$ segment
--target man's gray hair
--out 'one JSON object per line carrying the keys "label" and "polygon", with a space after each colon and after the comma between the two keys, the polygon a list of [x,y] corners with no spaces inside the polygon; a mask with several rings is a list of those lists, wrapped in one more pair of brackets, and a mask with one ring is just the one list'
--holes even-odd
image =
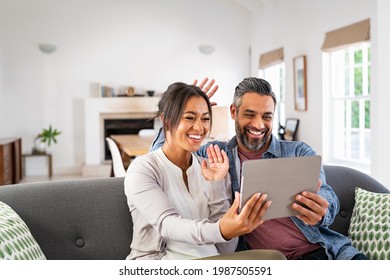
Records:
{"label": "man's gray hair", "polygon": [[258,95],[267,96],[271,96],[274,102],[275,108],[277,103],[276,97],[272,90],[271,86],[266,80],[254,77],[248,77],[238,84],[235,90],[233,102],[234,105],[238,110],[241,105],[242,101],[242,98],[245,93],[252,92],[260,94]]}

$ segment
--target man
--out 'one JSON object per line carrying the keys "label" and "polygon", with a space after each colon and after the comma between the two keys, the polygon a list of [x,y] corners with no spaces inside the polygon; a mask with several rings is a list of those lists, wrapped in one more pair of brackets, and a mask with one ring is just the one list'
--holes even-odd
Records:
{"label": "man", "polygon": [[[246,244],[250,249],[272,249],[281,251],[288,259],[367,259],[364,255],[352,246],[348,238],[328,228],[333,222],[335,217],[339,210],[339,201],[331,187],[327,185],[324,171],[321,166],[318,194],[306,191],[296,196],[296,200],[307,206],[307,209],[294,202],[291,206],[301,214],[297,216],[268,220],[250,234],[244,236]],[[272,134],[273,120],[276,103],[276,98],[269,83],[262,79],[252,77],[245,79],[236,87],[233,102],[230,108],[231,116],[235,123],[236,135],[228,143],[216,141],[212,144],[218,144],[220,148],[226,151],[229,159],[229,170],[233,192],[240,191],[241,166],[243,161],[255,159],[278,158],[316,155],[314,150],[305,143],[296,141],[280,141]],[[213,84],[213,80],[206,85],[207,79],[198,86],[207,93]],[[164,139],[161,132],[152,149],[157,148]],[[200,148],[198,155],[206,157],[206,145]],[[208,94],[210,98],[217,89],[213,87]]]}

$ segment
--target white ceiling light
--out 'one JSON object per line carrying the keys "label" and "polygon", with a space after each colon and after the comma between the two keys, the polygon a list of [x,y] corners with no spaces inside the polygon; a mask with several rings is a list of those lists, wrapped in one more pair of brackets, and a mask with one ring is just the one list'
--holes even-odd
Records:
{"label": "white ceiling light", "polygon": [[211,54],[215,51],[215,47],[211,45],[203,44],[205,45],[199,45],[199,51],[203,54],[207,55]]}
{"label": "white ceiling light", "polygon": [[39,49],[44,53],[48,54],[52,53],[57,49],[56,45],[52,44],[39,44]]}

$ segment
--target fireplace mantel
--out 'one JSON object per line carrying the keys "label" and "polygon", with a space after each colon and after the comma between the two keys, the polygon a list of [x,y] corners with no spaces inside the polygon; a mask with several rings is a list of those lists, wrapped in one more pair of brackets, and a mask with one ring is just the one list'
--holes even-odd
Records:
{"label": "fireplace mantel", "polygon": [[101,114],[107,115],[110,114],[120,115],[121,114],[126,115],[133,114],[137,116],[143,115],[148,116],[153,116],[157,111],[157,107],[160,97],[150,97],[147,96],[143,97],[137,97],[89,98],[85,100],[84,110],[85,118],[85,165],[92,166],[101,165],[104,161],[104,151],[102,147],[104,146],[101,128]]}

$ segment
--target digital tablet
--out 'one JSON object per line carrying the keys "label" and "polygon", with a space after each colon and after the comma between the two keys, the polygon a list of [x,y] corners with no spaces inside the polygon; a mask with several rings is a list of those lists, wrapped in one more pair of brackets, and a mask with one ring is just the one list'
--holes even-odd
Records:
{"label": "digital tablet", "polygon": [[242,165],[241,192],[240,210],[254,193],[267,193],[267,200],[271,200],[272,204],[263,217],[264,220],[298,215],[300,213],[292,209],[291,205],[295,200],[295,196],[303,191],[308,191],[317,193],[321,164],[321,156],[318,155],[314,156],[309,156],[285,158],[281,158],[250,160],[244,161]]}

